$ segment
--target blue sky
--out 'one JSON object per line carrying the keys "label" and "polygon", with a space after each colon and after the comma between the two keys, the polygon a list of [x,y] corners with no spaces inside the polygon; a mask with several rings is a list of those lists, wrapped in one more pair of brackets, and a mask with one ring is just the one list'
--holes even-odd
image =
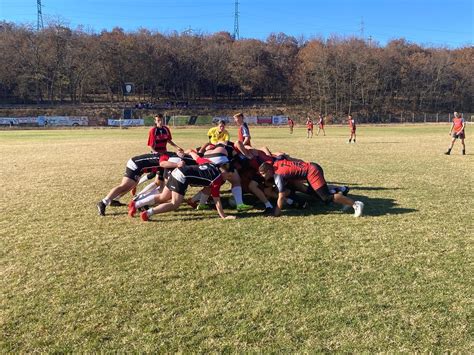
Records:
{"label": "blue sky", "polygon": [[[390,39],[403,37],[410,41],[429,46],[446,46],[452,48],[474,44],[474,0],[292,0],[239,0],[240,19],[239,23],[240,37],[264,39],[272,32],[281,32],[298,37],[302,35],[306,38],[319,36],[326,38],[333,35],[370,37],[382,45],[386,44]],[[141,27],[166,33],[173,31],[181,32],[190,29],[197,32],[206,33],[225,31],[233,33],[234,27],[234,0],[78,0],[42,0],[44,21],[59,20],[73,28],[82,25],[86,28],[98,32],[118,26],[128,31],[133,31]],[[0,20],[18,23],[36,25],[36,0],[0,0]]]}

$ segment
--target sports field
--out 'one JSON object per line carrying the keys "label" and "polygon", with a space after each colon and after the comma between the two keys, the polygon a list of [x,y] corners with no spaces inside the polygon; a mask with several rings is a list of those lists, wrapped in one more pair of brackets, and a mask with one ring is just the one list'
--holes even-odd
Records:
{"label": "sports field", "polygon": [[[106,217],[98,217],[95,204],[121,181],[127,159],[147,152],[147,129],[103,129],[32,131],[0,131],[1,180],[0,253],[1,329],[0,352],[176,351],[193,352],[279,351],[286,352],[473,352],[473,303],[474,147],[467,129],[467,155],[462,157],[458,141],[451,156],[442,155],[449,143],[448,126],[359,126],[357,144],[347,144],[348,127],[327,127],[327,137],[305,138],[306,131],[299,127],[291,137],[287,128],[251,128],[253,145],[286,151],[293,156],[322,164],[328,181],[351,186],[351,197],[365,202],[365,215],[360,218],[315,201],[307,211],[289,210],[280,218],[263,218],[258,209],[238,214],[237,220],[220,220],[215,211],[193,211],[188,205],[173,213],[152,217],[150,223],[128,217],[126,207],[108,207]],[[195,147],[205,142],[207,129],[173,129],[173,141],[184,147]],[[235,138],[236,128],[229,128]]]}

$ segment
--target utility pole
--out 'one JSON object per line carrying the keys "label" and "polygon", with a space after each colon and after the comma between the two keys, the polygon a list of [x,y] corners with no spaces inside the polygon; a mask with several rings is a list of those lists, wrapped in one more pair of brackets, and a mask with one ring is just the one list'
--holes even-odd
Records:
{"label": "utility pole", "polygon": [[234,19],[234,29],[233,38],[234,40],[238,40],[240,38],[239,31],[239,4],[238,0],[235,0],[235,4]]}
{"label": "utility pole", "polygon": [[42,11],[42,7],[41,0],[37,0],[37,31],[39,31],[43,29],[44,28],[43,23]]}

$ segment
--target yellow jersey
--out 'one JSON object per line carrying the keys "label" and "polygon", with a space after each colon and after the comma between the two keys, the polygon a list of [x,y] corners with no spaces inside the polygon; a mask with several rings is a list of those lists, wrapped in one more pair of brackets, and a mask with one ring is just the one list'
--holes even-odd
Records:
{"label": "yellow jersey", "polygon": [[224,131],[220,132],[218,127],[214,127],[210,129],[209,128],[208,134],[209,140],[211,144],[216,144],[219,142],[224,142],[229,141],[229,135],[228,131],[224,129]]}

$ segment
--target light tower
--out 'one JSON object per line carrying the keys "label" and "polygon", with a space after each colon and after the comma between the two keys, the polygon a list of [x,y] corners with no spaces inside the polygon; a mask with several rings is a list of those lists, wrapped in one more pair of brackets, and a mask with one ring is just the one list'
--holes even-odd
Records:
{"label": "light tower", "polygon": [[234,21],[234,31],[233,36],[234,40],[238,40],[240,38],[239,31],[239,4],[238,0],[235,0],[235,4]]}
{"label": "light tower", "polygon": [[44,28],[43,23],[42,11],[42,7],[41,0],[37,0],[37,31],[41,30]]}

